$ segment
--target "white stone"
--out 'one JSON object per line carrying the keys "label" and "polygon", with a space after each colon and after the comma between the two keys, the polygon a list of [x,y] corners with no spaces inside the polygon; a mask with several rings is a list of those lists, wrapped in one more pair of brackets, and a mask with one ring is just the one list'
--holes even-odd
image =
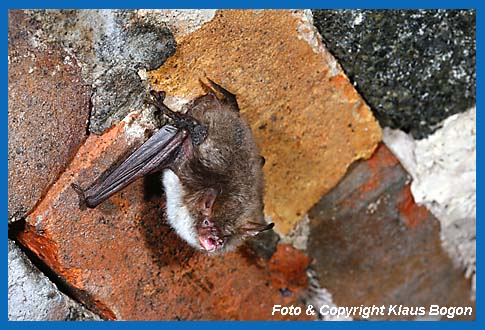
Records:
{"label": "white stone", "polygon": [[281,237],[281,244],[290,244],[295,248],[302,251],[306,251],[308,243],[308,238],[310,231],[309,222],[310,222],[309,218],[306,213],[303,217],[288,235]]}

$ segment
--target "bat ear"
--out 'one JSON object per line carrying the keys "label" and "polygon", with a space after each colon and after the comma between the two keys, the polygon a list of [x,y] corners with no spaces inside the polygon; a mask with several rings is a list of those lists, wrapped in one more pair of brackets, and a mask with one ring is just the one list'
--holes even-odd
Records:
{"label": "bat ear", "polygon": [[218,194],[216,190],[212,188],[208,188],[204,193],[201,202],[201,207],[202,213],[206,216],[211,216],[213,206]]}
{"label": "bat ear", "polygon": [[215,95],[217,99],[226,103],[229,104],[234,111],[239,112],[239,107],[237,101],[236,96],[216,83],[214,81],[207,77],[205,77],[206,79],[209,83],[209,85],[205,84],[200,78],[199,80],[200,84],[207,93],[211,93]]}
{"label": "bat ear", "polygon": [[267,224],[265,223],[259,223],[249,222],[248,224],[241,228],[242,233],[248,236],[255,236],[260,233],[271,229],[274,227],[274,223]]}

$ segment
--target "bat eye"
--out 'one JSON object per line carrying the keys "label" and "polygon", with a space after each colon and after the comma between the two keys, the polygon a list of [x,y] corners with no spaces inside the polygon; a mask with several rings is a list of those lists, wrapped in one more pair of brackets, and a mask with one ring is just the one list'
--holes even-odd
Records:
{"label": "bat eye", "polygon": [[209,227],[210,225],[210,223],[208,219],[204,219],[202,223],[202,226],[205,227]]}

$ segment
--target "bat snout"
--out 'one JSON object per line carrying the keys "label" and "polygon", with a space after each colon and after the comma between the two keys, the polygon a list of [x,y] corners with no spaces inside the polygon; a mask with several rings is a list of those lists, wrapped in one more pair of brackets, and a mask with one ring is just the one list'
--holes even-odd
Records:
{"label": "bat snout", "polygon": [[198,238],[200,245],[202,249],[208,252],[213,252],[221,248],[224,244],[224,240],[220,234],[218,229],[211,221],[206,219],[200,225],[198,231]]}

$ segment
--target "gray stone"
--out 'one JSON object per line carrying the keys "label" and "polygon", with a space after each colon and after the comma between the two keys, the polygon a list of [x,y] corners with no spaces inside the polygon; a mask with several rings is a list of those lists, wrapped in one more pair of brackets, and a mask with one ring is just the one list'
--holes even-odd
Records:
{"label": "gray stone", "polygon": [[159,9],[155,10],[151,9],[141,9],[136,11],[138,16],[145,18],[145,16],[152,16],[148,19],[155,24],[166,25],[174,35],[177,40],[191,33],[200,28],[205,23],[213,19],[217,9]]}
{"label": "gray stone", "polygon": [[43,43],[54,41],[59,42],[67,49],[74,54],[83,68],[83,75],[85,83],[93,86],[92,107],[89,130],[100,135],[105,130],[121,120],[131,111],[140,107],[150,88],[148,82],[141,79],[139,73],[155,69],[162,65],[167,58],[174,54],[176,44],[172,34],[166,26],[158,23],[151,16],[141,17],[133,10],[36,10],[27,12],[33,21],[40,26],[35,43],[39,48]]}
{"label": "gray stone", "polygon": [[35,267],[20,249],[16,246],[14,242],[9,240],[8,243],[8,320],[100,320],[99,317],[88,310],[59,291],[53,283]]}
{"label": "gray stone", "polygon": [[425,137],[434,131],[444,119],[453,114],[465,111],[475,104],[476,60],[476,39],[475,10],[314,10],[314,23],[322,36],[327,47],[339,61],[346,73],[370,105],[381,125],[400,129],[411,134],[418,139]]}

